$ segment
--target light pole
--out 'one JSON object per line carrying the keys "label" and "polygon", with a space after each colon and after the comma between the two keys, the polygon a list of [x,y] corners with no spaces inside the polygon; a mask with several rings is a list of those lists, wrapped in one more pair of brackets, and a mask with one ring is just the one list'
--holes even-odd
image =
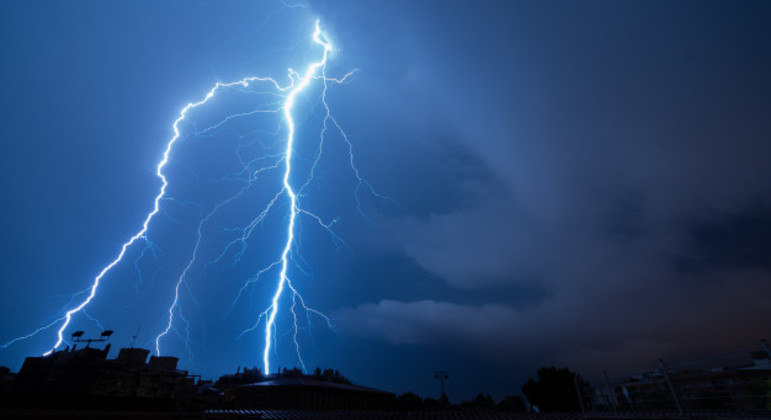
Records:
{"label": "light pole", "polygon": [[434,376],[434,378],[439,380],[440,382],[441,392],[440,401],[443,401],[447,399],[445,392],[444,383],[445,380],[449,379],[448,373],[445,371],[437,371]]}

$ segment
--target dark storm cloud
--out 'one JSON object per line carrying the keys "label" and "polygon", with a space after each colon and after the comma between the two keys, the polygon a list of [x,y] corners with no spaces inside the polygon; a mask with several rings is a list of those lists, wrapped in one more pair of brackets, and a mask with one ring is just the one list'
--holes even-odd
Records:
{"label": "dark storm cloud", "polygon": [[[771,39],[758,14],[770,12],[706,4],[651,5],[602,3],[602,7],[482,7],[447,16],[436,16],[410,34],[425,53],[411,63],[416,79],[410,90],[398,94],[433,97],[440,131],[450,127],[464,150],[492,171],[484,195],[475,195],[456,209],[436,208],[431,215],[394,218],[384,223],[383,241],[452,288],[489,291],[487,305],[437,299],[368,302],[342,311],[347,329],[401,346],[416,345],[461,347],[479,356],[516,361],[518,352],[549,362],[537,349],[552,348],[554,357],[585,366],[647,360],[663,352],[696,348],[694,341],[719,334],[721,341],[754,341],[766,333],[763,321],[771,318],[767,200],[771,193],[771,145],[767,135],[771,130],[771,59],[757,48]],[[493,287],[543,287],[546,297],[527,309],[499,298]],[[486,32],[465,31],[457,19],[486,21]],[[433,188],[417,180],[425,191]]]}
{"label": "dark storm cloud", "polygon": [[[558,285],[553,297],[528,308],[522,308],[505,303],[474,305],[429,300],[404,302],[387,300],[364,304],[341,312],[337,322],[347,331],[382,339],[394,346],[422,346],[459,349],[471,359],[485,359],[506,364],[537,363],[565,363],[593,374],[600,368],[637,368],[661,355],[691,351],[702,348],[707,343],[714,347],[747,342],[748,337],[762,337],[766,320],[771,316],[767,297],[771,290],[768,280],[769,270],[750,269],[717,272],[690,278],[652,270],[640,270],[638,265],[611,268],[609,263],[604,263],[601,270],[612,273],[574,273],[565,283]],[[656,263],[651,261],[636,261],[640,263]]]}
{"label": "dark storm cloud", "polygon": [[692,227],[689,233],[688,253],[680,256],[676,263],[681,269],[697,272],[706,271],[712,269],[727,269],[749,267],[768,269],[771,265],[771,212],[767,206],[758,204],[751,207],[745,211],[737,214],[728,214],[709,223],[701,223]]}

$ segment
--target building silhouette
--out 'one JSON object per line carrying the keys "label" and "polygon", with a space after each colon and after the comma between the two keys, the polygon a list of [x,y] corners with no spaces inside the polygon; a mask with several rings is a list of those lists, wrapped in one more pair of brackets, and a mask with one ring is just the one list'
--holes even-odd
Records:
{"label": "building silhouette", "polygon": [[149,350],[138,348],[122,348],[115,359],[107,359],[110,348],[109,344],[103,349],[87,347],[79,349],[73,347],[44,356],[26,358],[7,394],[16,406],[64,408],[94,407],[140,409],[157,409],[189,405],[196,393],[196,382],[186,371],[177,369],[178,358],[151,356],[148,362]]}
{"label": "building silhouette", "polygon": [[374,410],[394,407],[396,396],[392,393],[353,384],[336,370],[328,369],[323,371],[318,368],[311,374],[305,374],[299,369],[280,369],[278,373],[264,376],[257,368],[240,370],[235,374],[222,376],[214,387],[223,391],[223,405],[244,408],[283,409],[361,409]]}
{"label": "building silhouette", "polygon": [[197,411],[214,408],[263,409],[344,409],[373,410],[393,408],[397,397],[391,393],[354,384],[336,370],[316,370],[309,375],[298,369],[282,369],[275,374],[265,375],[257,368],[239,368],[236,373],[223,375],[216,382],[196,380],[196,376],[177,368],[178,358],[167,356],[150,356],[150,350],[139,348],[122,348],[114,359],[107,358],[111,348],[109,343],[103,349],[91,347],[91,343],[106,340],[102,339],[80,339],[76,342],[88,344],[80,349],[75,346],[43,356],[27,357],[18,373],[13,374],[6,368],[0,370],[0,405],[6,407],[31,408],[146,411],[151,410]]}
{"label": "building silhouette", "polygon": [[622,380],[611,382],[606,378],[604,383],[597,383],[591,390],[586,401],[595,412],[642,412],[654,410],[668,410],[672,412],[691,414],[705,412],[754,413],[771,414],[771,357],[764,339],[761,348],[710,357],[703,361],[698,359],[694,362],[668,363],[661,359],[661,368],[629,376]]}

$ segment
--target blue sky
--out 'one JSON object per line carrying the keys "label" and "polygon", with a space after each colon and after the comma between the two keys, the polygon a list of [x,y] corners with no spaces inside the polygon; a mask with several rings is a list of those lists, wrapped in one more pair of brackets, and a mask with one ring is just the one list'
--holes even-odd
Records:
{"label": "blue sky", "polygon": [[[309,304],[333,318],[334,332],[317,318],[299,333],[306,365],[337,368],[357,382],[398,392],[437,393],[433,371],[450,370],[449,396],[464,399],[481,390],[498,396],[518,392],[521,382],[543,364],[566,365],[587,376],[642,367],[659,356],[753,342],[768,334],[771,253],[769,212],[771,105],[770,6],[760,2],[327,2],[293,4],[277,2],[0,2],[1,91],[3,218],[0,342],[29,332],[55,318],[138,229],[160,185],[154,173],[181,107],[203,96],[216,83],[258,74],[286,81],[287,68],[299,68],[319,55],[309,37],[317,18],[336,47],[328,68],[333,77],[358,69],[349,83],[329,88],[329,105],[353,142],[357,167],[377,190],[398,204],[363,193],[361,214],[356,211],[355,186],[342,137],[330,133],[321,167],[304,201],[327,220],[339,219],[334,228],[350,247],[338,248],[327,233],[307,220],[301,223],[294,279]],[[229,91],[190,117],[168,169],[171,197],[148,231],[156,249],[137,244],[106,278],[88,313],[116,333],[114,344],[122,347],[139,330],[137,344],[149,347],[163,325],[174,282],[188,260],[201,214],[240,185],[222,178],[238,168],[238,154],[273,153],[284,128],[273,115],[239,120],[208,137],[193,134],[229,114],[272,103],[272,98]],[[249,242],[243,258],[234,265],[234,251],[216,263],[195,265],[183,297],[183,313],[190,324],[189,350],[178,336],[170,336],[163,350],[180,357],[184,368],[215,377],[245,365],[261,365],[261,334],[240,335],[264,308],[276,275],[263,279],[227,314],[242,282],[271,260],[282,243],[283,210],[279,207]],[[271,173],[206,228],[204,262],[215,260],[239,226],[263,206],[280,177]],[[299,106],[298,171],[307,170],[318,142],[321,117],[317,90],[311,90]],[[45,351],[55,340],[51,330],[0,351],[0,363],[18,368],[24,356]],[[285,316],[280,323],[275,366],[297,364]],[[99,332],[96,322],[80,316],[71,328]]]}

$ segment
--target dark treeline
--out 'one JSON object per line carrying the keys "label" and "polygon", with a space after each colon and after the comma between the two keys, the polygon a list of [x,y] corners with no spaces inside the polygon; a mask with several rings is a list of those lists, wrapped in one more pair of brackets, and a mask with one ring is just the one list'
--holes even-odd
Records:
{"label": "dark treeline", "polygon": [[576,385],[583,388],[587,385],[576,373],[566,368],[558,368],[551,366],[539,368],[534,377],[530,377],[520,389],[521,394],[506,395],[498,400],[493,399],[489,394],[479,393],[475,398],[455,404],[450,404],[448,396],[444,394],[440,399],[428,398],[423,398],[411,392],[407,392],[396,397],[399,409],[411,411],[418,410],[431,410],[443,408],[470,409],[487,409],[511,412],[525,412],[529,411],[548,412],[576,412],[581,410]]}

